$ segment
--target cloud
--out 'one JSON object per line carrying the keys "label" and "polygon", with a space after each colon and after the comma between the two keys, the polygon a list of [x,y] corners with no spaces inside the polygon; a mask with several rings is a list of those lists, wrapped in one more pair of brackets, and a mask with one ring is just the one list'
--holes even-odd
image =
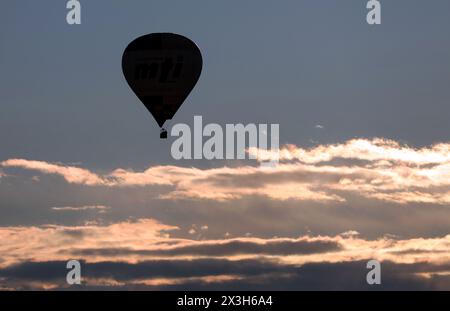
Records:
{"label": "cloud", "polygon": [[366,283],[366,261],[358,261],[331,263],[310,263],[302,265],[284,265],[277,262],[263,259],[247,259],[235,261],[224,259],[197,259],[193,260],[153,260],[134,263],[108,261],[92,263],[82,262],[82,286],[70,286],[65,283],[65,261],[28,262],[0,269],[0,286],[18,289],[95,289],[109,290],[114,289],[131,290],[295,290],[448,290],[450,286],[449,265],[423,262],[411,264],[400,264],[388,261],[382,262],[382,283],[375,288]]}
{"label": "cloud", "polygon": [[[74,201],[92,202],[103,202],[95,205],[58,205],[47,201],[61,202],[56,195],[33,208],[61,218],[63,211],[103,211],[114,205],[114,213],[105,223],[89,222],[74,226],[64,225],[0,226],[0,288],[59,288],[65,286],[65,261],[75,258],[82,261],[86,272],[86,286],[93,288],[189,289],[193,288],[296,289],[364,288],[367,259],[376,259],[383,262],[383,280],[391,280],[382,288],[450,289],[450,237],[445,223],[450,201],[450,165],[447,145],[442,144],[421,148],[413,148],[388,140],[363,140],[359,139],[333,145],[320,145],[310,149],[288,146],[281,148],[281,163],[271,168],[246,165],[205,169],[164,165],[153,166],[140,172],[121,168],[106,172],[95,172],[71,165],[21,159],[12,159],[0,162],[1,169],[7,173],[13,167],[61,177],[66,183],[58,184],[70,196],[75,188]],[[5,202],[17,202],[23,195],[20,188],[14,196],[12,192],[21,183],[19,170],[8,186],[1,187]],[[47,187],[55,181],[40,175],[40,181],[23,183],[28,191],[42,185],[33,195],[47,197]],[[136,201],[139,217],[155,217],[171,220],[171,225],[152,218],[124,221]],[[81,213],[64,213],[78,222]],[[154,203],[151,210],[138,210],[149,202]],[[167,214],[167,204],[180,208]],[[332,281],[325,279],[328,272],[333,276]],[[83,186],[68,188],[67,184]],[[386,235],[387,231],[401,236]],[[210,208],[217,208],[212,216]]]}
{"label": "cloud", "polygon": [[170,233],[176,231],[178,227],[163,224],[153,219],[141,219],[133,222],[128,221],[103,225],[92,223],[80,226],[63,226],[53,225],[22,227],[0,227],[0,266],[6,266],[23,261],[31,261],[60,260],[73,257],[81,257],[88,262],[102,261],[112,259],[131,262],[156,258],[174,259],[179,258],[224,257],[230,259],[257,258],[264,256],[275,258],[280,262],[292,264],[303,264],[309,262],[336,262],[367,258],[372,258],[400,263],[411,263],[424,260],[435,263],[450,261],[450,235],[435,238],[395,239],[390,237],[368,240],[358,237],[354,231],[334,236],[303,236],[296,238],[279,238],[239,237],[224,239],[185,239],[171,237]]}
{"label": "cloud", "polygon": [[171,238],[163,232],[177,229],[149,219],[143,219],[136,222],[115,223],[107,226],[91,225],[72,227],[43,226],[39,227],[3,227],[0,232],[2,242],[0,254],[0,287],[19,289],[52,289],[67,288],[65,263],[70,259],[77,258],[82,262],[83,289],[177,289],[182,290],[205,289],[282,290],[341,289],[370,289],[365,281],[367,260],[376,258],[382,262],[382,285],[377,289],[433,289],[448,290],[450,286],[450,236],[431,239],[396,240],[389,238],[366,240],[355,238],[355,233],[332,236],[304,236],[296,239],[286,238],[237,238],[226,240],[209,240],[201,241]]}
{"label": "cloud", "polygon": [[84,206],[79,206],[75,207],[71,206],[55,207],[50,208],[55,211],[78,211],[93,210],[97,210],[100,212],[104,211],[111,208],[109,206],[99,205],[88,205]]}
{"label": "cloud", "polygon": [[[20,159],[13,159],[0,162],[3,167],[17,167],[39,171],[45,174],[56,174],[62,176],[67,182],[89,186],[124,187],[164,186],[160,192],[158,198],[168,200],[188,199],[193,200],[212,200],[221,202],[241,199],[254,196],[261,196],[277,201],[311,201],[325,203],[344,203],[351,194],[371,200],[392,202],[400,204],[415,203],[445,205],[450,204],[450,144],[438,144],[430,147],[414,148],[403,145],[391,140],[379,139],[354,139],[341,144],[322,145],[309,149],[304,149],[291,145],[283,147],[280,151],[281,163],[272,168],[252,166],[224,167],[206,169],[172,166],[153,166],[141,172],[135,172],[131,170],[117,169],[108,174],[100,175],[81,168]],[[273,153],[250,149],[250,153],[257,152],[260,161],[271,158]]]}
{"label": "cloud", "polygon": [[[372,161],[396,161],[405,162],[413,164],[441,164],[450,162],[450,143],[444,143],[437,144],[430,147],[418,148],[413,148],[399,143],[393,140],[378,138],[372,139],[353,139],[344,143],[327,145],[322,145],[309,149],[300,148],[294,145],[288,145],[280,149],[279,160],[296,160],[310,164],[330,161],[336,158],[353,159]],[[251,151],[255,156],[266,157],[275,156],[270,150],[264,153],[263,150],[252,149]]]}
{"label": "cloud", "polygon": [[11,159],[1,162],[2,167],[17,167],[30,170],[35,170],[45,174],[55,174],[63,176],[67,182],[72,183],[90,185],[95,185],[104,184],[105,182],[102,178],[93,173],[88,170],[70,166],[66,166],[48,163],[43,161],[35,161],[23,159]]}
{"label": "cloud", "polygon": [[80,226],[63,226],[55,225],[33,226],[25,227],[21,226],[15,227],[0,227],[0,239],[2,242],[0,245],[0,266],[8,265],[18,261],[41,261],[51,258],[66,258],[65,252],[70,248],[92,248],[112,246],[129,247],[146,247],[153,243],[162,242],[169,237],[170,231],[179,229],[174,226],[165,225],[153,219],[141,219],[134,222],[129,221],[121,222],[103,226],[95,223],[90,223]]}
{"label": "cloud", "polygon": [[5,174],[1,169],[0,172],[0,180],[3,178],[8,176],[9,175]]}
{"label": "cloud", "polygon": [[253,239],[245,237],[227,240],[217,240],[198,242],[186,242],[170,248],[145,250],[143,249],[118,248],[92,249],[72,250],[71,254],[75,256],[88,256],[92,255],[109,257],[110,256],[114,257],[128,255],[157,256],[159,257],[182,256],[199,256],[222,257],[246,255],[270,255],[277,256],[310,254],[331,252],[340,250],[340,244],[335,241],[321,240],[317,240],[305,238],[293,239]]}
{"label": "cloud", "polygon": [[340,236],[345,237],[355,237],[361,234],[358,234],[360,233],[354,230],[350,230],[345,232],[344,232],[340,234]]}
{"label": "cloud", "polygon": [[335,236],[301,236],[297,238],[280,238],[238,237],[226,239],[181,239],[170,236],[178,227],[164,224],[153,219],[141,219],[103,225],[92,223],[79,226],[60,226],[56,225],[5,227],[0,227],[0,288],[53,289],[65,287],[65,261],[75,258],[82,261],[84,286],[94,289],[99,288],[184,289],[201,288],[207,284],[216,288],[267,289],[360,289],[365,287],[366,262],[370,259],[376,259],[382,262],[383,280],[383,289],[395,288],[400,289],[421,288],[450,289],[450,235],[432,238],[397,239],[388,236],[372,240],[360,238],[357,232],[351,230]]}

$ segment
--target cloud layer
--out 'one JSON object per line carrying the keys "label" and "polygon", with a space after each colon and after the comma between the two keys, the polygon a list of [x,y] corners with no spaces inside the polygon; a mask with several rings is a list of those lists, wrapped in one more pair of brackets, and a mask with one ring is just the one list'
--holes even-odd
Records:
{"label": "cloud layer", "polygon": [[[88,224],[83,226],[4,227],[0,229],[0,238],[3,242],[0,247],[0,284],[22,286],[27,283],[36,288],[51,288],[64,287],[65,272],[64,262],[75,257],[83,262],[84,286],[100,286],[112,288],[128,285],[155,286],[189,286],[193,284],[239,282],[243,284],[255,282],[271,289],[271,279],[284,279],[284,282],[301,277],[316,278],[312,285],[327,284],[326,277],[321,270],[305,272],[314,267],[328,267],[332,269],[348,265],[357,269],[349,274],[359,275],[358,285],[364,283],[366,270],[363,263],[375,258],[389,266],[404,267],[403,277],[429,279],[450,274],[450,235],[438,238],[399,240],[387,237],[375,240],[360,239],[355,231],[336,236],[304,236],[297,238],[256,238],[242,237],[218,240],[197,240],[173,238],[170,234],[176,227],[165,225],[153,219],[143,219],[134,222],[124,222],[107,225]],[[392,286],[397,282],[395,275],[402,275],[398,271],[386,276],[393,279],[385,285]],[[448,288],[448,279],[441,288]],[[306,286],[303,281],[296,286]]]}
{"label": "cloud layer", "polygon": [[[282,201],[286,200],[313,201],[328,203],[346,201],[347,195],[357,195],[365,198],[402,204],[411,203],[424,203],[446,205],[450,203],[450,144],[441,144],[417,149],[403,145],[391,140],[379,139],[354,139],[341,144],[329,145],[322,145],[309,149],[304,149],[291,145],[283,147],[280,151],[280,164],[271,168],[254,166],[227,167],[207,169],[173,166],[153,166],[141,172],[120,169],[101,175],[82,168],[22,159],[11,159],[0,162],[3,168],[14,167],[62,176],[68,183],[102,187],[129,187],[166,186],[167,190],[160,193],[159,198],[168,200],[187,199],[199,199],[221,201],[234,200],[252,196],[262,196],[273,200]],[[249,153],[258,154],[260,162],[276,156],[268,151],[250,149]]]}
{"label": "cloud layer", "polygon": [[96,210],[100,212],[104,212],[109,209],[110,209],[110,207],[102,205],[86,205],[84,206],[79,206],[73,207],[75,206],[68,206],[54,207],[50,208],[55,211],[81,211],[92,210]]}
{"label": "cloud layer", "polygon": [[[428,147],[414,148],[386,139],[355,139],[340,144],[321,145],[308,149],[290,145],[280,149],[280,162],[272,167],[260,167],[257,163],[230,167],[200,168],[165,165],[152,166],[142,171],[118,168],[108,172],[99,172],[76,166],[23,159],[11,159],[0,162],[0,194],[3,198],[0,207],[5,211],[29,212],[42,220],[22,225],[3,225],[0,229],[0,288],[47,289],[65,288],[65,261],[76,258],[83,262],[84,286],[93,289],[314,289],[365,289],[366,262],[371,259],[381,260],[383,269],[383,289],[450,289],[450,237],[448,229],[450,194],[450,144],[439,144]],[[258,154],[258,161],[264,161],[276,155],[260,150],[248,150]],[[26,171],[38,172],[38,176],[31,176]]]}

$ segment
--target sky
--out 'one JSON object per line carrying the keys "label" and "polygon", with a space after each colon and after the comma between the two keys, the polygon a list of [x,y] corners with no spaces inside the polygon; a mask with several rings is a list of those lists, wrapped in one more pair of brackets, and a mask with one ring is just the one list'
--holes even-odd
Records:
{"label": "sky", "polygon": [[[383,289],[450,290],[450,104],[450,40],[448,35],[450,3],[444,0],[426,1],[410,0],[382,1],[382,25],[371,26],[366,23],[366,0],[244,1],[134,1],[130,3],[114,0],[82,1],[82,25],[67,25],[65,2],[20,0],[0,6],[0,289],[74,289],[65,283],[66,262],[72,258],[82,261],[83,284],[75,289],[254,289],[321,290],[344,289],[370,290]],[[204,123],[280,124],[280,163],[272,168],[261,168],[258,160],[175,160],[170,153],[173,138],[159,140],[159,127],[128,86],[121,71],[121,56],[128,43],[143,34],[172,31],[190,38],[199,46],[203,57],[203,72],[196,86],[167,128],[179,123],[193,124],[194,115],[202,115]],[[382,262],[382,284],[376,287],[366,284],[366,262],[372,258]]]}

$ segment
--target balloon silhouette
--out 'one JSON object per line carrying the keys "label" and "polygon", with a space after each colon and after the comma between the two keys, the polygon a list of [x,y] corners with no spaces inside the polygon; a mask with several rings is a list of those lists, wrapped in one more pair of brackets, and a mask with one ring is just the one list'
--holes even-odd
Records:
{"label": "balloon silhouette", "polygon": [[128,84],[133,91],[153,116],[161,128],[160,138],[167,138],[167,131],[162,127],[166,120],[172,119],[175,114],[196,84],[200,76],[202,67],[202,58],[200,50],[195,43],[183,36],[171,33],[154,33],[139,37],[131,42],[124,51],[122,58],[122,70]]}

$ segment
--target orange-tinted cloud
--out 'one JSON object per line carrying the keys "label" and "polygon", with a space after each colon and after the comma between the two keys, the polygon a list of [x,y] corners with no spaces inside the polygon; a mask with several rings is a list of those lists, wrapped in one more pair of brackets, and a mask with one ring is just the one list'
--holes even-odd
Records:
{"label": "orange-tinted cloud", "polygon": [[162,224],[155,220],[151,219],[142,219],[135,222],[122,222],[116,223],[106,226],[102,226],[94,224],[87,224],[83,226],[64,226],[54,225],[22,227],[0,227],[0,262],[0,266],[7,265],[22,261],[40,261],[52,258],[56,259],[61,258],[66,258],[67,255],[63,255],[64,250],[75,247],[113,247],[117,246],[130,247],[147,247],[153,243],[163,241],[169,237],[169,231],[178,229],[175,227]]}
{"label": "orange-tinted cloud", "polygon": [[170,232],[179,228],[164,224],[152,219],[142,219],[135,222],[122,222],[105,225],[88,224],[81,226],[59,226],[55,225],[22,227],[0,227],[0,267],[5,267],[23,262],[33,262],[67,260],[75,257],[90,262],[117,261],[130,263],[154,259],[180,259],[225,258],[229,260],[239,260],[266,257],[284,264],[302,264],[316,262],[340,262],[360,260],[368,258],[391,261],[398,263],[412,263],[422,261],[434,263],[450,263],[450,235],[433,238],[416,238],[403,240],[386,237],[374,240],[361,239],[354,231],[335,236],[303,236],[296,238],[274,238],[240,237],[229,239],[200,240],[172,238]]}
{"label": "orange-tinted cloud", "polygon": [[55,211],[81,211],[92,210],[96,210],[100,212],[110,209],[110,207],[103,205],[87,205],[83,206],[68,206],[52,207],[51,209]]}
{"label": "orange-tinted cloud", "polygon": [[[372,161],[394,161],[405,162],[417,165],[450,163],[450,144],[446,143],[437,144],[430,147],[418,148],[413,148],[399,143],[393,140],[378,138],[372,139],[353,139],[341,144],[321,145],[308,149],[300,148],[294,145],[287,145],[279,150],[279,160],[295,160],[310,164],[330,161],[336,158],[353,159]],[[276,154],[270,151],[254,149],[248,150],[261,160],[266,160],[275,158]]]}
{"label": "orange-tinted cloud", "polygon": [[[142,172],[135,172],[131,170],[117,169],[108,174],[100,175],[85,169],[37,161],[13,159],[0,162],[4,168],[17,167],[39,171],[46,174],[56,174],[62,176],[67,182],[92,186],[121,187],[168,186],[162,190],[158,198],[171,200],[184,199],[203,199],[221,201],[234,200],[252,196],[264,196],[274,200],[302,200],[324,202],[344,202],[347,195],[355,195],[374,200],[380,200],[404,204],[413,202],[445,205],[450,203],[450,144],[438,144],[430,147],[412,148],[391,140],[377,139],[354,139],[341,144],[329,145],[322,145],[309,149],[303,149],[292,145],[284,147],[280,150],[280,163],[274,167],[241,166],[206,169],[172,166],[153,166]],[[273,154],[259,150],[249,150],[250,153],[258,152],[259,160],[270,158]]]}
{"label": "orange-tinted cloud", "polygon": [[[82,262],[83,286],[107,288],[133,288],[137,286],[161,287],[178,285],[182,288],[189,288],[190,284],[238,284],[261,284],[265,282],[269,289],[274,280],[286,280],[292,289],[289,279],[299,275],[302,286],[308,288],[320,281],[321,287],[330,282],[329,275],[323,276],[315,267],[326,267],[326,272],[335,271],[347,280],[340,281],[360,284],[365,272],[365,263],[370,259],[376,259],[383,263],[383,278],[410,278],[424,284],[424,280],[450,274],[450,235],[431,238],[398,239],[387,237],[371,240],[360,238],[356,231],[348,231],[336,236],[301,236],[297,238],[280,238],[238,237],[230,239],[210,239],[202,240],[173,238],[169,234],[178,227],[163,224],[153,219],[141,219],[134,222],[125,221],[107,225],[89,224],[78,226],[63,226],[59,225],[0,227],[0,288],[54,289],[69,287],[65,282],[65,262],[75,258]],[[448,289],[448,283],[441,283],[439,289]],[[307,275],[316,281],[302,279]]]}
{"label": "orange-tinted cloud", "polygon": [[11,159],[1,162],[2,167],[17,167],[25,169],[34,170],[38,171],[45,174],[55,174],[63,176],[67,182],[72,183],[90,185],[94,185],[105,184],[105,180],[93,173],[88,170],[75,167],[48,163],[43,161],[35,161],[23,159]]}

